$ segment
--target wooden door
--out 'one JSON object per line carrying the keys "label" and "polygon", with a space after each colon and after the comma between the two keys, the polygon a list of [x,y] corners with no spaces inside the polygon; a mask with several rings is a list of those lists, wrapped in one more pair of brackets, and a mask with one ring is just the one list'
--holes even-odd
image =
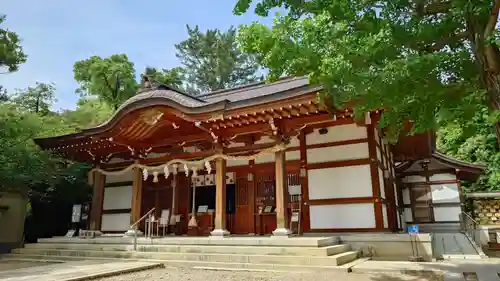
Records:
{"label": "wooden door", "polygon": [[253,190],[250,185],[248,179],[248,174],[245,170],[245,172],[237,172],[235,181],[236,205],[235,203],[236,210],[235,210],[232,233],[239,234],[246,234],[254,232],[253,228],[254,222],[254,217],[252,208],[251,204],[253,199]]}
{"label": "wooden door", "polygon": [[431,189],[429,185],[415,185],[410,188],[412,205],[413,217],[413,223],[430,223],[434,221],[433,211],[432,204],[432,198]]}
{"label": "wooden door", "polygon": [[[276,228],[277,223],[276,220],[276,214],[274,209],[276,205],[275,192],[275,174],[274,169],[270,170],[261,170],[256,171],[255,176],[255,187],[256,189],[255,206],[256,213],[262,211],[260,215],[257,216],[256,223],[256,233],[263,234],[271,234]],[[272,206],[272,212],[264,212],[265,206]]]}

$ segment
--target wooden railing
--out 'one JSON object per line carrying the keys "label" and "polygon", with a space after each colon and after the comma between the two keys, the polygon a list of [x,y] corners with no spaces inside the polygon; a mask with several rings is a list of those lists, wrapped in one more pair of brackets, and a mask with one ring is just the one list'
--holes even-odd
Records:
{"label": "wooden railing", "polygon": [[138,226],[145,218],[149,217],[151,221],[151,213],[155,211],[155,207],[154,207],[151,209],[144,215],[130,226],[129,228],[134,231],[134,251],[138,250],[137,249],[137,238]]}

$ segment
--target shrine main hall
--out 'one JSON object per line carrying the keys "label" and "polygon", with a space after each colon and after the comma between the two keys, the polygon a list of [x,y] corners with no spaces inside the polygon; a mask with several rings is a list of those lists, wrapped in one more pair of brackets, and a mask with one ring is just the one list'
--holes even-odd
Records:
{"label": "shrine main hall", "polygon": [[401,137],[397,145],[388,144],[377,124],[380,112],[371,112],[358,121],[350,108],[336,109],[323,105],[316,97],[322,86],[311,85],[305,77],[281,79],[273,83],[256,83],[196,96],[192,96],[171,87],[146,81],[137,94],[128,100],[102,125],[71,134],[34,140],[40,147],[60,157],[91,165],[88,182],[94,187],[88,229],[104,233],[114,233],[166,235],[223,236],[230,234],[242,234],[286,236],[292,234],[338,232],[393,232],[404,230],[407,223],[457,223],[461,212],[460,179],[476,179],[485,168],[464,163],[445,156],[436,151],[434,133],[426,133]]}

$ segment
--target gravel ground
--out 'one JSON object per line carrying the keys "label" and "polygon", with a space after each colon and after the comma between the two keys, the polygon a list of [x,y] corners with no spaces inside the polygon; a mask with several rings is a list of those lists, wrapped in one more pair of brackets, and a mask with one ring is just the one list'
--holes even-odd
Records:
{"label": "gravel ground", "polygon": [[106,278],[96,280],[99,281],[147,281],[165,280],[178,281],[210,281],[214,280],[221,281],[314,281],[391,281],[442,281],[442,277],[425,277],[412,275],[378,274],[370,275],[366,274],[344,273],[307,273],[259,272],[237,271],[223,271],[201,270],[181,268],[167,268],[163,269],[155,269]]}

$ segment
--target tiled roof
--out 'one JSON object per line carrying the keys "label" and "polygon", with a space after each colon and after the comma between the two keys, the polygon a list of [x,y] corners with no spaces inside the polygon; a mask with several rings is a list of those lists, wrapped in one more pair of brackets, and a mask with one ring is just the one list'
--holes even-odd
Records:
{"label": "tiled roof", "polygon": [[231,102],[245,100],[257,97],[266,96],[300,87],[307,86],[309,82],[307,77],[286,77],[272,83],[259,82],[229,89],[221,90],[205,94],[199,96],[199,98],[209,102],[216,102],[224,100],[228,100]]}

